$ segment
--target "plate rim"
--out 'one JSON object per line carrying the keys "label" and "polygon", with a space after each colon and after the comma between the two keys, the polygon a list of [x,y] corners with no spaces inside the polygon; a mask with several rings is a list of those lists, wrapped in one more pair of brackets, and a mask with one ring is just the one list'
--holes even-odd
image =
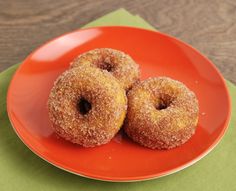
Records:
{"label": "plate rim", "polygon": [[[163,177],[180,171],[194,164],[203,158],[213,150],[219,143],[225,134],[227,129],[228,129],[232,111],[232,104],[230,94],[224,78],[217,67],[213,63],[210,59],[208,59],[205,55],[195,48],[181,40],[177,38],[167,34],[161,32],[143,28],[130,26],[119,26],[113,25],[115,26],[104,26],[92,27],[74,30],[70,32],[65,33],[50,40],[44,43],[32,51],[21,63],[13,75],[8,86],[6,104],[7,108],[7,112],[9,119],[11,125],[14,131],[22,142],[29,149],[35,154],[42,159],[52,165],[67,172],[84,177],[91,179],[109,182],[134,182],[141,181],[150,180]],[[207,149],[200,154],[195,158],[175,168],[161,172],[152,174],[139,176],[115,177],[110,177],[102,175],[94,175],[90,173],[78,172],[53,160],[54,161],[50,161],[50,158],[45,157],[36,150],[37,149],[32,148],[30,144],[26,144],[21,136],[13,124],[12,117],[10,110],[10,103],[9,101],[10,97],[10,93],[13,86],[13,82],[17,75],[20,71],[24,64],[26,62],[30,59],[33,54],[46,45],[54,41],[70,34],[82,31],[100,29],[123,29],[121,28],[131,30],[140,30],[153,33],[161,35],[168,38],[173,39],[183,44],[194,51],[205,59],[211,66],[215,71],[220,78],[223,84],[228,102],[228,109],[227,118],[224,124],[224,127],[218,136]]]}

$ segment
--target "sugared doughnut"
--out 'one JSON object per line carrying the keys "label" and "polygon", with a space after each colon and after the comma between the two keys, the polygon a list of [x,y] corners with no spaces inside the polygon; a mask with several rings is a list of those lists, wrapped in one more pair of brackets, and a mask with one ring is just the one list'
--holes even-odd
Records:
{"label": "sugared doughnut", "polygon": [[198,101],[194,93],[187,88],[184,84],[166,77],[160,77],[158,78],[150,78],[135,85],[133,87],[128,93],[128,105],[127,116],[124,127],[128,136],[136,142],[152,149],[168,149],[176,147],[184,143],[194,134],[198,120],[198,111],[199,113]]}
{"label": "sugared doughnut", "polygon": [[118,131],[122,125],[126,114],[127,104],[127,100],[124,89],[120,85],[116,79],[108,72],[94,67],[80,66],[66,71],[56,80],[52,89],[51,90],[48,101],[49,119],[51,120],[53,128],[57,134],[67,140],[85,147],[92,147],[106,143],[110,141]]}
{"label": "sugared doughnut", "polygon": [[92,66],[97,67],[103,70],[106,70],[112,74],[120,83],[124,89],[128,90],[132,85],[135,82],[139,79],[140,72],[138,66],[131,57],[123,52],[116,50],[108,48],[99,48],[101,49],[97,49],[91,50],[80,55],[71,63],[71,68],[76,67],[82,65],[88,65]]}

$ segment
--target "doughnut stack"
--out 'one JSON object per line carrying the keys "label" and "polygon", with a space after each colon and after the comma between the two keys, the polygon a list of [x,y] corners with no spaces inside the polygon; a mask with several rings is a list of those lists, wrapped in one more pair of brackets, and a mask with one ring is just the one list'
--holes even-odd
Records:
{"label": "doughnut stack", "polygon": [[49,118],[55,133],[66,140],[84,147],[93,147],[105,144],[109,142],[123,126],[124,130],[131,139],[143,146],[153,149],[170,149],[181,145],[187,141],[195,132],[198,120],[198,101],[194,93],[190,90],[182,83],[167,77],[156,77],[140,81],[140,72],[139,67],[131,57],[124,52],[108,48],[101,48],[88,51],[75,58],[71,63],[69,68],[57,78],[50,92],[47,105],[48,106]]}

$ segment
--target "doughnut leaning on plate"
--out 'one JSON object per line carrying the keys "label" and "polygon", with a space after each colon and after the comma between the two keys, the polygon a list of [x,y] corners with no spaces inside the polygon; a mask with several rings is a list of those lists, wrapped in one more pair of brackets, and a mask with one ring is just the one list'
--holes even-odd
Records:
{"label": "doughnut leaning on plate", "polygon": [[110,141],[119,130],[123,123],[125,117],[127,106],[127,99],[125,93],[125,91],[110,73],[106,71],[102,71],[96,68],[83,65],[66,71],[58,77],[54,84],[49,96],[48,103],[49,117],[52,123],[52,126],[55,132],[61,137],[73,143],[76,143],[85,147],[92,147],[104,144]]}

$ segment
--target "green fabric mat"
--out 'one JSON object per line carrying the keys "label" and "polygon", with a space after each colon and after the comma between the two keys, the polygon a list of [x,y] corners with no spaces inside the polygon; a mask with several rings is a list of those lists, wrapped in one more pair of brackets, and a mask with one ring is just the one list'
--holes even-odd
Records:
{"label": "green fabric mat", "polygon": [[[114,190],[139,190],[141,191],[146,190],[150,191],[155,190],[161,191],[166,190],[177,191],[214,190],[236,190],[236,131],[235,127],[236,121],[236,87],[231,83],[227,81],[228,86],[232,100],[233,108],[230,125],[223,139],[213,151],[204,158],[192,166],[177,173],[157,179],[142,182],[124,183],[115,183],[99,181],[89,179],[74,175],[59,169],[49,164],[31,152],[20,140],[14,132],[9,122],[6,110],[6,95],[9,82],[18,65],[15,65],[0,74],[0,159],[0,191],[15,191],[40,190],[44,191],[81,190]],[[88,27],[106,25],[124,25],[135,26],[154,30],[154,28],[138,16],[133,16],[122,8],[92,22],[84,27]]]}

